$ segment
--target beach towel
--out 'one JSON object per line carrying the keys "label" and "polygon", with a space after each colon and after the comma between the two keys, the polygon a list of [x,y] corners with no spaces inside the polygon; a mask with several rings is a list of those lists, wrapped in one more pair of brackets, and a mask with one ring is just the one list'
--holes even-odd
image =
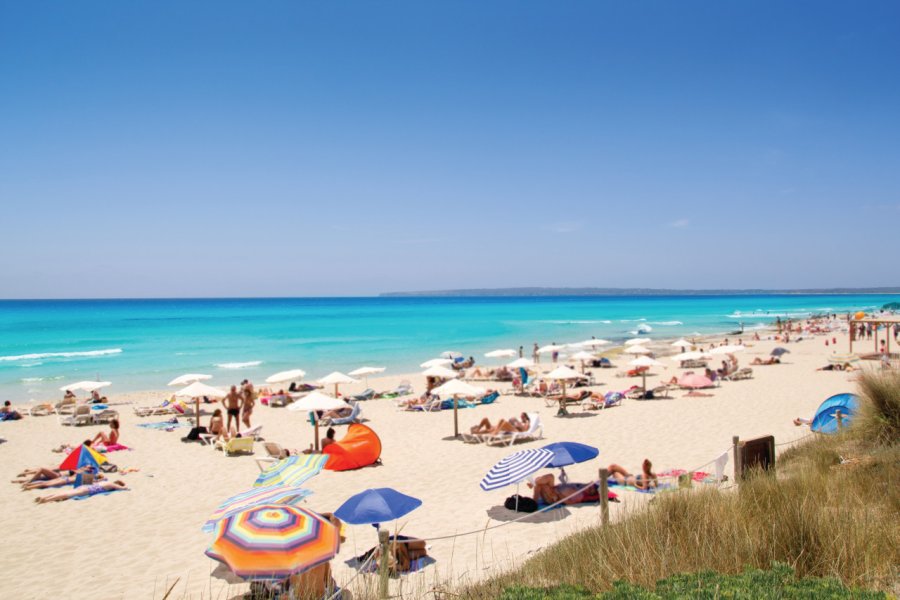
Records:
{"label": "beach towel", "polygon": [[673,489],[672,485],[668,483],[660,482],[655,488],[641,489],[631,485],[621,485],[612,477],[607,480],[608,487],[617,487],[622,490],[635,492],[652,494],[658,491],[663,491]]}
{"label": "beach towel", "polygon": [[121,444],[115,443],[116,444],[104,445],[101,444],[95,447],[99,452],[103,453],[119,451],[132,449]]}
{"label": "beach towel", "polygon": [[117,492],[124,491],[128,490],[106,490],[89,495],[85,496],[77,496],[71,499],[74,500],[86,500],[98,496],[105,496]]}
{"label": "beach towel", "polygon": [[191,427],[191,423],[182,423],[177,421],[169,420],[168,421],[149,423],[140,423],[136,426],[148,429],[167,430],[173,430],[179,427]]}
{"label": "beach towel", "polygon": [[716,481],[722,481],[724,478],[724,470],[729,458],[729,453],[730,452],[726,451],[714,461],[715,471],[715,475]]}

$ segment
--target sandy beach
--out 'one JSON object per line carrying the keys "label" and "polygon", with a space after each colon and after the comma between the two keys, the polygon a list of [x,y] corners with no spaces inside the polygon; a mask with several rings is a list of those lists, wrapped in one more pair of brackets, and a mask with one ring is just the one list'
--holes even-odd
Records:
{"label": "sandy beach", "polygon": [[[174,584],[170,598],[234,598],[248,588],[221,578],[217,563],[203,555],[212,537],[199,529],[221,500],[249,488],[260,471],[253,456],[226,457],[209,447],[181,442],[187,427],[170,432],[138,428],[137,423],[159,421],[166,417],[137,418],[129,405],[121,405],[122,443],[133,449],[108,455],[120,467],[138,470],[121,476],[131,490],[77,501],[38,506],[33,499],[43,492],[23,491],[10,482],[0,487],[0,523],[6,542],[4,564],[16,574],[0,580],[0,598],[159,599]],[[484,531],[518,516],[501,506],[514,487],[484,493],[477,485],[488,469],[513,448],[466,444],[453,438],[453,410],[426,414],[399,411],[391,399],[364,402],[361,417],[382,437],[382,465],[348,472],[324,471],[304,485],[315,492],[304,505],[319,511],[333,511],[351,495],[367,488],[388,486],[422,499],[423,505],[399,522],[403,533],[431,540],[429,553],[436,561],[421,572],[391,581],[395,589],[416,597],[437,586],[446,587],[483,578],[513,565],[568,533],[599,523],[600,511],[596,506],[568,507]],[[572,410],[572,416],[559,419],[543,399],[504,395],[493,404],[459,411],[460,428],[468,428],[483,417],[493,420],[532,411],[541,414],[544,439],[515,445],[514,449],[535,448],[554,441],[576,441],[599,447],[600,458],[567,468],[571,481],[593,481],[600,467],[613,461],[637,471],[643,458],[650,457],[656,470],[693,469],[707,464],[729,448],[733,434],[745,438],[771,434],[779,445],[808,435],[808,429],[791,423],[796,416],[809,417],[828,395],[854,390],[853,373],[816,371],[834,350],[821,335],[786,345],[791,350],[780,365],[755,367],[752,380],[722,383],[709,397],[685,397],[685,391],[674,392],[671,400],[625,401],[622,406],[600,411]],[[56,466],[62,457],[50,448],[92,437],[106,426],[63,427],[53,415],[0,424],[3,478],[8,482],[24,467]],[[301,414],[259,405],[253,419],[263,426],[262,437],[290,448],[306,448],[313,440],[313,429]],[[357,575],[345,562],[374,545],[377,535],[371,526],[346,526],[347,540],[332,563],[337,581],[351,591],[374,581],[374,575]],[[618,369],[593,369],[599,391],[621,390],[640,382],[640,378],[619,378],[629,358],[615,360]],[[418,393],[425,389],[422,375],[398,375],[369,379],[370,388],[389,389],[409,378]],[[639,507],[650,495],[621,492],[622,503],[610,505],[614,520]],[[114,403],[157,404],[172,391],[112,395]],[[770,340],[752,342],[745,339],[749,348],[738,356],[743,367],[781,343]],[[667,366],[648,378],[648,387],[683,373],[672,360],[661,359]],[[838,350],[846,353],[847,333],[835,333]],[[362,391],[362,382],[341,389],[344,394]],[[655,342],[650,348],[673,352],[666,342]],[[509,388],[509,384],[474,382],[476,386]],[[878,363],[863,361],[863,368],[876,368]],[[257,443],[256,458],[266,454]],[[346,428],[338,427],[338,439]]]}

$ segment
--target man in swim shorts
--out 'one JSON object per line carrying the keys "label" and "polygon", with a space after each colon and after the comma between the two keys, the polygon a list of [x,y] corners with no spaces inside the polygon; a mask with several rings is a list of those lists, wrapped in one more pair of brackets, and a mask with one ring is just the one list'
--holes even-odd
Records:
{"label": "man in swim shorts", "polygon": [[232,385],[228,393],[222,400],[227,412],[226,431],[231,431],[232,419],[234,419],[236,431],[240,426],[240,415],[243,402],[243,396],[237,390],[236,386]]}

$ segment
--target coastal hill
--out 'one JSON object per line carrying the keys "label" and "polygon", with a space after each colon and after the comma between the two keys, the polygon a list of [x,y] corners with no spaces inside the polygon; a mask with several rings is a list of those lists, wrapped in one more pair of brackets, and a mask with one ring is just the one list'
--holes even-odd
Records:
{"label": "coastal hill", "polygon": [[900,294],[900,287],[844,288],[798,289],[781,290],[763,289],[725,289],[691,290],[639,288],[607,288],[589,287],[567,288],[543,287],[519,287],[521,288],[470,289],[392,292],[381,293],[381,297],[500,297],[567,296],[712,296],[787,295],[828,294]]}

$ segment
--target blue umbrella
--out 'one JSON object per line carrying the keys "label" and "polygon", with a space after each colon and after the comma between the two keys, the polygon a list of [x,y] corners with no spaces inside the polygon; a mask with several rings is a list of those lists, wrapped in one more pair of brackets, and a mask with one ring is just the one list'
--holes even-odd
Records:
{"label": "blue umbrella", "polygon": [[353,524],[377,524],[398,519],[421,506],[422,501],[416,498],[408,496],[390,488],[378,488],[376,489],[368,489],[351,497],[340,506],[335,512],[335,516],[345,522]]}
{"label": "blue umbrella", "polygon": [[818,408],[810,426],[812,431],[820,433],[836,433],[838,430],[837,420],[835,414],[840,409],[842,417],[842,424],[846,425],[856,413],[858,409],[858,398],[855,394],[849,393],[844,393],[832,396],[825,400]]}
{"label": "blue umbrella", "polygon": [[504,458],[492,467],[480,483],[481,488],[486,491],[497,489],[513,484],[517,484],[548,464],[554,458],[554,453],[545,449],[528,449],[516,452]]}
{"label": "blue umbrella", "polygon": [[587,461],[597,457],[599,454],[599,449],[586,445],[573,442],[560,442],[548,444],[542,448],[551,451],[554,455],[552,459],[546,466],[549,467],[562,467]]}
{"label": "blue umbrella", "polygon": [[791,352],[787,349],[782,347],[775,347],[770,353],[770,355],[775,357],[779,357],[786,353],[790,353]]}

